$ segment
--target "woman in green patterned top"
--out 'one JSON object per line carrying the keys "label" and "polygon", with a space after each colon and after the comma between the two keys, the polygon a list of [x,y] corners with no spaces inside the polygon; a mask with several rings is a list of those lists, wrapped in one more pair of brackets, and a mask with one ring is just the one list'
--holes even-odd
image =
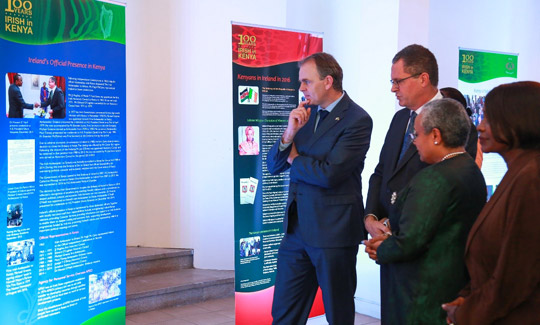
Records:
{"label": "woman in green patterned top", "polygon": [[463,257],[467,236],[469,231],[486,201],[486,183],[476,163],[464,149],[470,130],[470,121],[461,104],[454,100],[446,98],[432,101],[425,105],[415,121],[414,143],[418,150],[421,160],[432,165],[419,172],[401,192],[392,194],[393,207],[389,218],[391,233],[373,238],[365,243],[368,255],[381,265],[381,316],[382,324],[445,324],[446,313],[441,309],[441,304],[455,297],[457,292],[469,281]]}

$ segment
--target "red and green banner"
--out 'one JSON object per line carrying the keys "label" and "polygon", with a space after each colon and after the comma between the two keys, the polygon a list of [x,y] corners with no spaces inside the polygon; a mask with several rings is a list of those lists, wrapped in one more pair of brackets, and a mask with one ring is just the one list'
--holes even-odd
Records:
{"label": "red and green banner", "polygon": [[[289,112],[299,105],[298,62],[311,54],[322,51],[322,34],[302,32],[248,25],[232,24],[233,80],[233,115],[234,159],[235,257],[236,325],[272,324],[271,310],[277,261],[277,253],[283,234],[282,226],[288,192],[289,176],[288,172],[276,176],[270,175],[266,168],[266,156],[268,151],[286,128]],[[316,316],[324,313],[320,291],[314,303],[310,316]]]}

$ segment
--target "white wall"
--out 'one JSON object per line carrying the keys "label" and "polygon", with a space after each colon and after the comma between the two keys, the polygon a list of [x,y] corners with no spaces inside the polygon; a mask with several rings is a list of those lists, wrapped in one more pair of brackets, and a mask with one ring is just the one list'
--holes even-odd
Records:
{"label": "white wall", "polygon": [[173,196],[173,216],[181,216],[177,228],[180,234],[178,243],[182,246],[190,246],[195,248],[195,262],[197,267],[208,268],[226,268],[231,270],[234,266],[233,185],[232,86],[232,60],[231,21],[281,27],[285,26],[286,1],[208,1],[187,1],[175,2],[174,12],[179,15],[173,24],[174,38],[173,51],[176,55],[171,68],[179,81],[171,95],[178,100],[176,106],[184,113],[177,120],[178,124],[173,129],[173,170],[171,174],[173,181],[171,192]]}
{"label": "white wall", "polygon": [[175,247],[175,238],[179,237],[179,230],[172,229],[176,219],[171,213],[171,174],[172,154],[171,145],[172,141],[171,126],[176,117],[171,105],[173,78],[170,67],[172,57],[171,50],[172,19],[171,10],[171,1],[154,1],[130,0],[126,7],[127,116],[127,244],[157,247]]}
{"label": "white wall", "polygon": [[221,1],[211,0],[189,1],[160,0],[156,1],[127,0],[127,33],[128,125],[128,211],[127,244],[157,247],[187,247],[195,249],[195,266],[201,268],[234,269],[233,188],[232,92],[232,64],[231,21],[285,27],[286,1]]}
{"label": "white wall", "polygon": [[398,48],[401,49],[411,44],[419,44],[424,46],[428,46],[429,33],[430,29],[429,22],[429,16],[430,0],[400,0],[399,13],[399,29]]}
{"label": "white wall", "polygon": [[538,14],[540,14],[540,2],[535,0],[501,1],[481,1],[455,0],[453,1],[432,1],[429,14],[429,45],[439,61],[440,77],[440,87],[457,87],[459,51],[458,47],[514,53],[518,53],[518,80],[540,80],[540,36],[538,25]]}

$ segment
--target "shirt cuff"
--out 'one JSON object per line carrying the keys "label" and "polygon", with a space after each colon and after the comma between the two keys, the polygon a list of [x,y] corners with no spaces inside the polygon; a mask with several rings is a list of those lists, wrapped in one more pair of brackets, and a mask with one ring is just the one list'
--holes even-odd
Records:
{"label": "shirt cuff", "polygon": [[280,139],[279,150],[280,151],[284,151],[293,143],[290,143],[284,144]]}
{"label": "shirt cuff", "polygon": [[364,221],[365,224],[366,219],[371,216],[372,217],[377,221],[379,221],[378,217],[376,215],[372,214],[367,214],[366,216],[365,214]]}

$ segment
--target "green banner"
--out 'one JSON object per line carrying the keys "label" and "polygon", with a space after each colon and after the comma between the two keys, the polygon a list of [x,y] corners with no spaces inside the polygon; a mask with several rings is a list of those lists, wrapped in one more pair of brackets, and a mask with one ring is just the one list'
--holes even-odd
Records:
{"label": "green banner", "polygon": [[106,2],[88,0],[2,0],[2,9],[4,13],[4,26],[0,30],[0,38],[7,40],[25,44],[38,45],[60,43],[81,40],[105,40],[125,44],[125,7]]}
{"label": "green banner", "polygon": [[[485,98],[488,92],[495,87],[506,83],[515,82],[517,78],[518,62],[518,54],[514,53],[509,53],[459,48],[459,73],[458,88],[463,94],[472,113],[471,118],[475,125],[479,125],[484,118],[484,110]],[[507,170],[505,161],[498,154],[490,153],[479,153],[477,159],[479,163],[487,185],[488,199],[490,198]]]}
{"label": "green banner", "polygon": [[517,55],[500,53],[475,51],[473,50],[460,49],[459,52],[460,61],[459,66],[459,80],[469,83],[478,83],[497,78],[506,77],[517,78],[517,69],[518,59]]}

